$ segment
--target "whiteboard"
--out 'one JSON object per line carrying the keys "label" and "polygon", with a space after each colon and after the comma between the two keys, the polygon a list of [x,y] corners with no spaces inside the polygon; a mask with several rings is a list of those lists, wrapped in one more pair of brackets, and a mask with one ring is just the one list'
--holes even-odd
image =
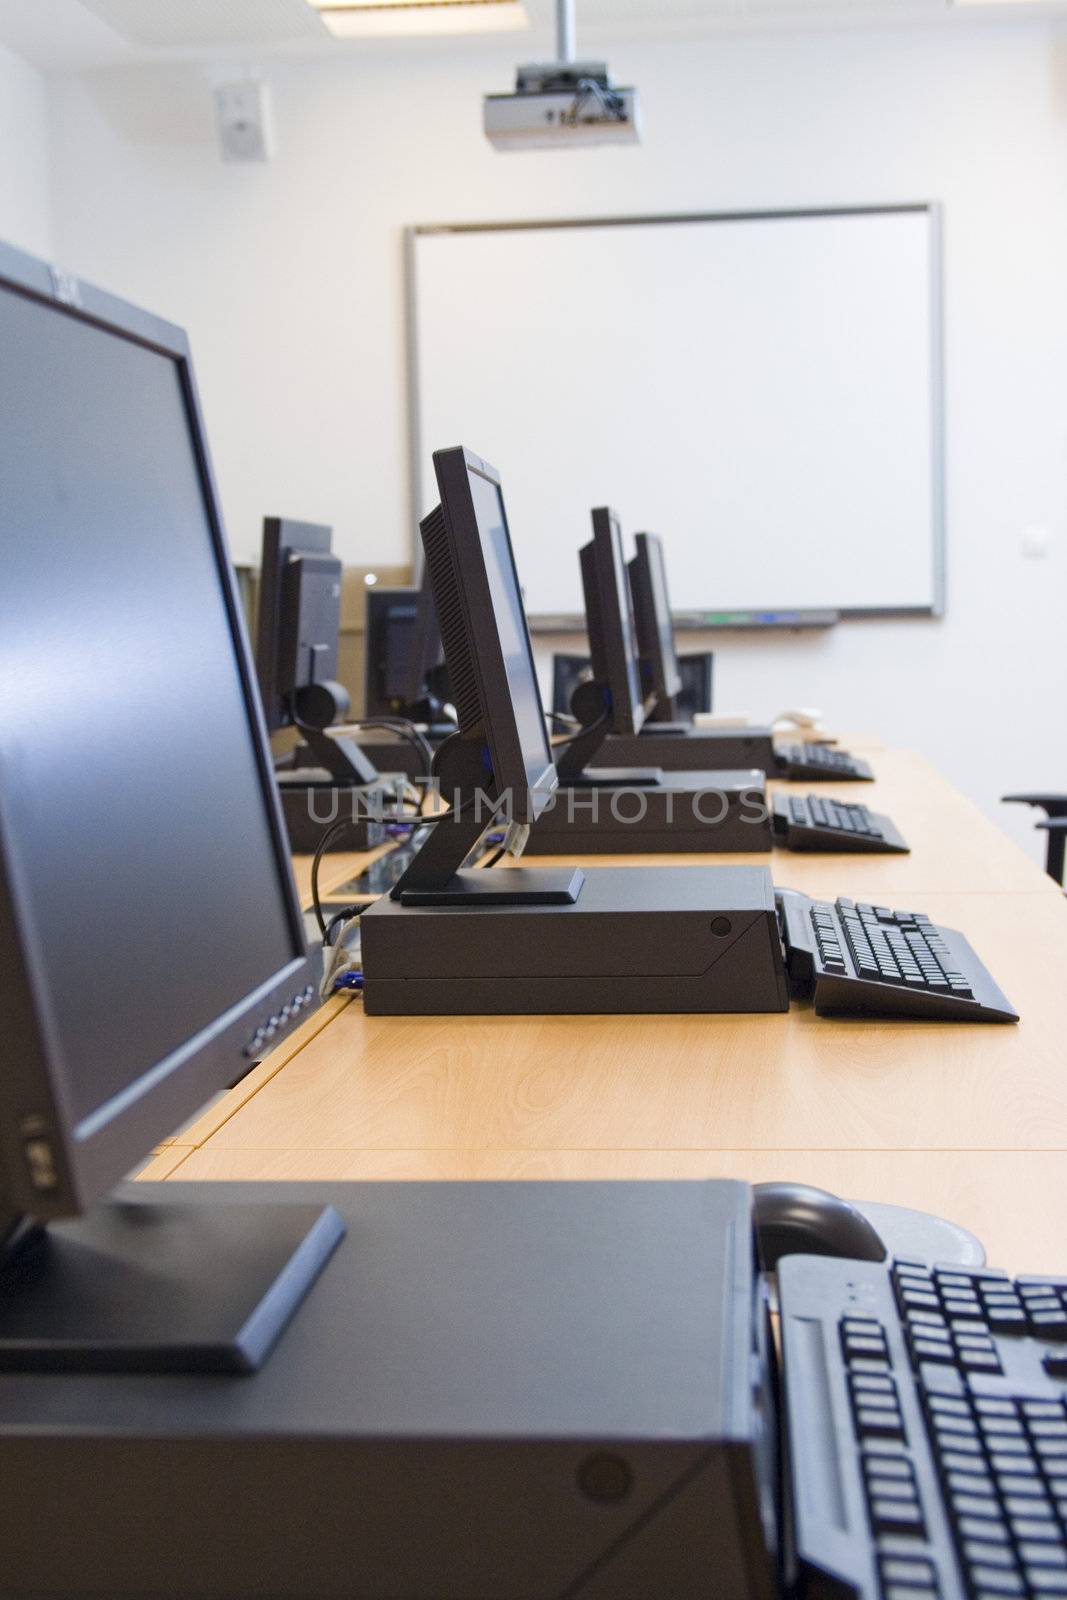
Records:
{"label": "whiteboard", "polygon": [[437,502],[431,452],[462,442],[501,471],[517,562],[532,624],[544,627],[583,626],[578,550],[590,534],[590,507],[606,504],[618,510],[627,537],[642,529],[665,540],[672,604],[681,625],[712,626],[733,614],[939,612],[943,602],[942,409],[939,210],[926,204],[842,211],[416,228],[409,231],[413,501],[420,517]]}

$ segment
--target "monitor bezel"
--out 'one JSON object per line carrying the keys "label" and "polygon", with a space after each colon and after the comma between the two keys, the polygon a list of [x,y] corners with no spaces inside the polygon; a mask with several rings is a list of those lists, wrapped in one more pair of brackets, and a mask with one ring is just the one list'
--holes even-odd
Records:
{"label": "monitor bezel", "polygon": [[[612,733],[625,736],[638,735],[645,721],[654,697],[641,694],[640,655],[635,631],[631,633],[629,650],[626,641],[630,608],[629,576],[622,543],[621,521],[614,510],[607,506],[592,508],[591,515],[593,534],[590,566],[596,591],[595,596],[588,591],[587,566],[583,561],[583,586],[586,590],[587,631],[595,675],[600,676],[598,657],[603,658],[603,677],[611,699],[610,718]],[[632,660],[639,696],[632,695],[629,667]]]}
{"label": "monitor bezel", "polygon": [[[535,821],[548,804],[559,782],[552,755],[534,655],[522,597],[500,474],[492,465],[462,445],[435,452],[433,461],[458,581],[458,595],[468,639],[479,641],[470,654],[491,762],[495,793],[515,792],[517,774],[528,799],[511,813],[515,821]],[[498,491],[504,511],[505,537],[519,595],[524,643],[541,717],[546,765],[534,782],[529,782],[499,637],[480,533],[469,481],[470,473],[483,477]]]}
{"label": "monitor bezel", "polygon": [[[672,614],[670,610],[663,539],[659,535],[639,531],[635,536],[635,555],[629,566],[631,592],[640,658],[649,664],[651,687],[659,700],[671,700],[681,692],[682,682],[678,661]],[[659,565],[660,589],[666,601],[666,613],[660,616],[654,568]],[[664,656],[662,641],[664,626],[670,633],[672,662],[670,667]]]}
{"label": "monitor bezel", "polygon": [[[257,1030],[315,982],[277,791],[273,778],[266,724],[234,570],[226,542],[187,337],[181,329],[9,246],[0,244],[0,288],[171,359],[179,377],[223,602],[238,671],[294,955],[178,1049],[87,1116],[78,1118],[69,1102],[61,1067],[53,1063],[49,1046],[46,997],[36,935],[28,915],[0,788],[0,962],[5,1000],[5,1072],[0,1075],[0,1210],[20,1212],[43,1222],[83,1212],[177,1128],[252,1064],[245,1051]],[[45,1192],[32,1184],[26,1148],[39,1113],[54,1155],[56,1184]]]}

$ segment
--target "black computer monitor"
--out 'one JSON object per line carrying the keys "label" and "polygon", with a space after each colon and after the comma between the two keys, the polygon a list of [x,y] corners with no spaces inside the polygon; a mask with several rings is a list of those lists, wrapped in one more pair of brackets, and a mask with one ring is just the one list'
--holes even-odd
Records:
{"label": "black computer monitor", "polygon": [[337,680],[342,564],[331,551],[332,531],[331,527],[276,517],[264,518],[256,646],[256,662],[269,732],[293,725],[298,719],[301,693],[315,684]]}
{"label": "black computer monitor", "polygon": [[459,447],[433,454],[441,504],[421,525],[427,567],[441,622],[442,638],[458,714],[459,739],[476,747],[484,788],[505,807],[509,821],[532,822],[541,814],[557,783],[499,478],[495,469],[467,449]]}
{"label": "black computer monitor", "polygon": [[635,537],[636,554],[629,563],[629,574],[643,688],[656,696],[657,701],[670,702],[681,692],[682,680],[675,648],[674,631],[669,601],[663,545],[659,536],[639,532]]}
{"label": "black computer monitor", "polygon": [[426,696],[428,680],[433,672],[444,665],[444,652],[428,570],[424,570],[421,583],[416,592],[415,612],[406,652],[398,664],[397,683],[397,694],[402,703],[413,707]]}
{"label": "black computer monitor", "polygon": [[269,732],[295,726],[302,734],[311,758],[340,785],[366,785],[374,782],[378,772],[352,739],[330,736],[324,731],[347,716],[351,697],[337,680],[343,567],[331,550],[332,530],[326,526],[274,517],[264,519],[257,632],[256,664]]}
{"label": "black computer monitor", "polygon": [[0,1294],[0,1367],[248,1367],[260,1360],[338,1237],[335,1223],[315,1208],[206,1207],[197,1221],[162,1204],[130,1221],[123,1208],[96,1204],[110,1187],[315,1003],[314,985],[272,775],[263,718],[222,530],[186,340],[179,330],[0,247],[0,533],[4,549],[0,602],[0,975],[6,1030],[0,1089],[0,1266],[13,1267]]}
{"label": "black computer monitor", "polygon": [[[595,778],[588,765],[608,734],[627,736],[639,734],[656,697],[642,688],[636,629],[619,522],[615,513],[606,507],[592,510],[593,538],[579,550],[591,666],[590,674],[578,674],[569,708],[581,729],[558,754],[557,764],[561,783],[569,786],[576,782],[623,783],[621,769],[610,779]],[[653,773],[628,772],[628,782],[656,782]]]}
{"label": "black computer monitor", "polygon": [[593,676],[604,698],[605,731],[625,736],[639,733],[653,698],[642,689],[638,643],[618,515],[607,507],[592,510],[593,539],[580,550],[583,591]]}
{"label": "black computer monitor", "polygon": [[[491,822],[501,817],[516,825],[532,824],[550,802],[558,782],[550,746],[498,472],[489,464],[462,446],[436,452],[433,458],[442,503],[419,525],[458,718],[458,731],[437,750],[433,772],[452,807],[452,818],[434,826],[429,839],[393,891],[393,898],[410,899],[419,892],[435,894],[452,880],[457,868]],[[456,887],[458,896],[489,891],[494,879],[480,871]]]}
{"label": "black computer monitor", "polygon": [[365,659],[365,714],[374,717],[399,715],[401,686],[406,682],[406,666],[410,642],[414,634],[420,592],[411,586],[401,587],[371,587],[366,594]]}
{"label": "black computer monitor", "polygon": [[437,726],[445,722],[444,705],[451,700],[441,638],[428,575],[424,572],[420,587],[370,588],[367,592],[365,647],[365,707],[368,717],[400,717]]}

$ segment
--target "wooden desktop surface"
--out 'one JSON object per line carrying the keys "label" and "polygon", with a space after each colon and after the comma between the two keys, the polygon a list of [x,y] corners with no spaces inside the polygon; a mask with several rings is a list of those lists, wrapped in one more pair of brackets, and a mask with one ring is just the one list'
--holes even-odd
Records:
{"label": "wooden desktop surface", "polygon": [[[823,787],[889,813],[913,848],[911,857],[809,855],[775,851],[767,861],[777,882],[829,897],[840,894],[922,911],[963,932],[1023,1017],[1017,1026],[816,1018],[809,1005],[771,1016],[369,1018],[357,1000],[337,999],[162,1151],[143,1176],[190,1179],[639,1178],[722,1176],[801,1179],[859,1198],[917,1206],[949,1216],[982,1236],[992,1261],[1017,1270],[1067,1271],[1067,1051],[1067,902],[1052,881],[926,763],[906,751],[872,750],[877,783]],[[368,855],[330,856],[322,871],[325,889],[359,871]],[[673,858],[719,864],[758,856]],[[297,862],[297,879],[306,895],[309,863]],[[629,866],[672,858],[627,857]]]}

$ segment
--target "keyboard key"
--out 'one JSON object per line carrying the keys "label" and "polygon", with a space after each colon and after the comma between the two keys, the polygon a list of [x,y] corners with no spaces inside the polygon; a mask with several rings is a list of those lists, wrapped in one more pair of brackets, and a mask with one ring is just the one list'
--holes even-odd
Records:
{"label": "keyboard key", "polygon": [[1000,1519],[979,1518],[961,1515],[958,1520],[959,1531],[963,1537],[984,1541],[990,1541],[1006,1544],[1011,1541],[1006,1525]]}
{"label": "keyboard key", "polygon": [[986,1567],[975,1567],[970,1569],[970,1575],[973,1595],[983,1597],[1020,1596],[1026,1593],[1020,1574]]}
{"label": "keyboard key", "polygon": [[1018,1554],[1025,1566],[1046,1566],[1060,1570],[1067,1570],[1067,1552],[1058,1541],[1054,1543],[1050,1540],[1047,1544],[1028,1540],[1020,1540],[1018,1547]]}
{"label": "keyboard key", "polygon": [[1011,1333],[1024,1331],[1027,1325],[1027,1316],[1022,1307],[990,1307],[987,1314],[990,1327],[995,1332]]}
{"label": "keyboard key", "polygon": [[1012,1417],[988,1416],[982,1413],[979,1420],[979,1425],[984,1433],[991,1441],[991,1447],[995,1447],[1002,1437],[1024,1437],[1024,1431],[1022,1423]]}
{"label": "keyboard key", "polygon": [[953,1396],[938,1393],[931,1395],[928,1399],[928,1408],[932,1414],[939,1416],[953,1416],[971,1419],[971,1405],[967,1400]]}
{"label": "keyboard key", "polygon": [[1027,1580],[1031,1592],[1035,1595],[1067,1595],[1067,1574],[1045,1569],[1031,1568],[1027,1568]]}
{"label": "keyboard key", "polygon": [[[998,1450],[990,1458],[990,1463],[994,1472],[1003,1486],[1003,1480],[1009,1475],[1019,1475],[1028,1473],[1037,1474],[1038,1469],[1030,1452],[1020,1452],[1014,1455]],[[1012,1492],[1005,1488],[1002,1492]]]}
{"label": "keyboard key", "polygon": [[996,1520],[1000,1515],[999,1502],[992,1496],[979,1496],[966,1494],[950,1493],[950,1498],[957,1515],[961,1517]]}
{"label": "keyboard key", "polygon": [[975,1471],[981,1466],[984,1460],[980,1446],[977,1447],[974,1455],[967,1455],[954,1449],[943,1453],[941,1457],[941,1463],[945,1470]]}
{"label": "keyboard key", "polygon": [[897,1413],[899,1409],[895,1390],[892,1386],[889,1392],[869,1392],[862,1390],[855,1394],[854,1398],[857,1405],[862,1405],[865,1410]]}
{"label": "keyboard key", "polygon": [[968,1494],[983,1494],[988,1495],[993,1493],[993,1485],[990,1477],[975,1472],[949,1471],[946,1480],[949,1490],[955,1493]]}
{"label": "keyboard key", "polygon": [[872,1499],[870,1510],[872,1523],[877,1534],[920,1534],[925,1531],[921,1509],[915,1501]]}
{"label": "keyboard key", "polygon": [[877,1393],[896,1393],[895,1386],[892,1379],[883,1376],[860,1374],[852,1378],[851,1383],[854,1391]]}
{"label": "keyboard key", "polygon": [[903,1440],[905,1436],[902,1418],[898,1409],[891,1413],[873,1411],[861,1407],[856,1413],[857,1430],[861,1439],[892,1439]]}
{"label": "keyboard key", "polygon": [[1004,1507],[1010,1518],[1017,1537],[1040,1537],[1042,1526],[1051,1524],[1055,1518],[1050,1504],[1021,1497],[1005,1496]]}
{"label": "keyboard key", "polygon": [[884,1582],[893,1582],[932,1585],[936,1583],[936,1573],[932,1563],[924,1557],[884,1556],[881,1563],[881,1571]]}
{"label": "keyboard key", "polygon": [[959,1351],[958,1356],[959,1361],[964,1370],[970,1372],[977,1372],[998,1373],[1002,1370],[999,1359],[994,1350],[979,1350],[966,1348]]}
{"label": "keyboard key", "polygon": [[1043,1497],[1044,1492],[1035,1466],[1030,1463],[1033,1476],[1029,1477],[1014,1471],[998,1474],[998,1486],[1003,1494],[1019,1497]]}
{"label": "keyboard key", "polygon": [[985,1541],[966,1540],[963,1547],[964,1558],[970,1566],[981,1566],[1003,1570],[1018,1570],[1013,1550],[1006,1544],[997,1544]]}
{"label": "keyboard key", "polygon": [[968,1417],[959,1417],[948,1415],[935,1414],[932,1419],[935,1430],[941,1438],[947,1438],[952,1448],[958,1448],[958,1441],[963,1438],[978,1439],[977,1425]]}

